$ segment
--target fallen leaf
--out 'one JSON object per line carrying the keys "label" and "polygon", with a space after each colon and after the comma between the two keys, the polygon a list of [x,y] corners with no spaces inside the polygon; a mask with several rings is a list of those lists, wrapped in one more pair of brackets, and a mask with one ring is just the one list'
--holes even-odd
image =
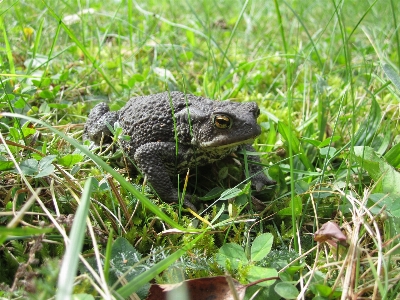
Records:
{"label": "fallen leaf", "polygon": [[227,300],[240,300],[244,298],[246,288],[264,281],[279,279],[278,277],[267,278],[250,283],[246,285],[242,285],[236,280],[228,276],[219,276],[215,277],[210,277],[187,280],[183,282],[175,284],[152,284],[150,288],[148,296],[145,300],[156,300],[179,299],[195,300],[200,299]]}
{"label": "fallen leaf", "polygon": [[314,236],[314,240],[318,242],[326,242],[336,247],[338,242],[342,245],[347,247],[348,245],[347,241],[347,237],[343,234],[339,227],[335,222],[329,221],[328,222],[322,225],[320,229],[315,232]]}

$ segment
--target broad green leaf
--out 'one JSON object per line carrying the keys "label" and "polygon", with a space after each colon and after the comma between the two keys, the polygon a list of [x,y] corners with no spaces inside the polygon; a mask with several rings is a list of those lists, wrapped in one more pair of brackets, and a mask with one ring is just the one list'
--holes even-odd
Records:
{"label": "broad green leaf", "polygon": [[323,156],[329,156],[327,157],[332,158],[336,152],[336,149],[333,147],[322,147],[324,148],[320,148],[320,154]]}
{"label": "broad green leaf", "polygon": [[63,166],[66,167],[71,167],[75,165],[77,163],[82,161],[84,157],[80,154],[69,154],[59,158],[57,162]]}
{"label": "broad green leaf", "polygon": [[202,197],[198,197],[199,200],[206,201],[210,200],[215,199],[221,195],[224,190],[223,188],[219,187],[215,187],[204,196]]}
{"label": "broad green leaf", "polygon": [[52,162],[56,159],[56,155],[49,155],[44,157],[39,161],[38,168],[38,173],[35,177],[35,178],[39,178],[47,176],[53,173],[55,169],[54,165],[52,165]]}
{"label": "broad green leaf", "polygon": [[62,81],[66,81],[69,77],[69,70],[65,72],[60,75],[59,79],[62,83]]}
{"label": "broad green leaf", "polygon": [[[382,136],[378,136],[378,138],[374,139],[374,140],[371,146],[373,147],[379,156],[380,156],[384,155],[391,144],[392,142],[392,130],[387,128],[388,129],[384,130],[384,134],[382,138]],[[378,147],[375,146],[377,145]]]}
{"label": "broad green leaf", "polygon": [[[278,271],[272,268],[267,268],[256,266],[251,266],[249,269],[246,280],[247,279],[250,283],[251,282],[261,279],[272,277],[278,277]],[[256,285],[263,286],[269,286],[273,284],[277,280],[270,280],[268,281],[262,282]]]}
{"label": "broad green leaf", "polygon": [[232,188],[225,190],[221,195],[219,199],[220,200],[225,200],[233,198],[238,196],[244,193],[243,190],[236,188]]}
{"label": "broad green leaf", "polygon": [[222,167],[218,172],[218,179],[222,180],[226,178],[229,174],[229,168],[227,167]]}
{"label": "broad green leaf", "polygon": [[39,92],[39,97],[41,98],[48,99],[52,99],[54,98],[54,94],[48,90],[43,90]]}
{"label": "broad green leaf", "polygon": [[56,155],[49,155],[44,157],[40,160],[39,165],[39,169],[43,169],[51,165],[54,160],[56,159]]}
{"label": "broad green leaf", "polygon": [[[14,108],[21,109],[23,109],[26,105],[26,101],[22,98],[20,98],[13,104]],[[13,97],[15,96],[13,95],[12,95]]]}
{"label": "broad green leaf", "polygon": [[400,173],[398,172],[382,158],[378,157],[374,151],[371,147],[355,146],[354,151],[356,159],[362,168],[366,170],[374,181],[377,182],[375,192],[392,193],[400,196]]}
{"label": "broad green leaf", "polygon": [[309,184],[306,182],[302,180],[299,180],[295,182],[295,188],[296,194],[303,194],[309,191]]}
{"label": "broad green leaf", "polygon": [[318,147],[319,147],[319,148],[328,146],[328,145],[341,139],[341,137],[339,136],[333,136],[328,138],[327,138],[320,143]]}
{"label": "broad green leaf", "polygon": [[291,275],[293,275],[306,266],[306,264],[302,263],[304,264],[298,265],[292,265],[287,268],[285,272]]}
{"label": "broad green leaf", "polygon": [[318,146],[322,143],[318,140],[305,137],[300,138],[305,142],[310,144],[316,147],[320,147]]}
{"label": "broad green leaf", "polygon": [[274,288],[275,292],[285,299],[296,299],[299,294],[299,292],[296,288],[296,287],[289,283],[285,282],[278,282]]}
{"label": "broad green leaf", "polygon": [[123,274],[127,271],[126,277],[129,281],[137,275],[143,272],[144,270],[140,271],[132,267],[139,262],[142,256],[125,238],[119,236],[114,242],[112,246],[111,253],[111,263],[113,267],[112,269],[115,273],[119,274]]}
{"label": "broad green leaf", "polygon": [[240,263],[244,264],[248,264],[248,260],[243,249],[240,245],[233,243],[228,243],[224,245],[219,249],[216,259],[217,263],[226,268],[226,266],[227,260],[230,266],[233,270],[237,269]]}
{"label": "broad green leaf", "polygon": [[12,138],[13,141],[18,141],[20,138],[20,134],[19,130],[13,127],[10,127],[9,130],[9,135],[12,136],[13,140]]}
{"label": "broad green leaf", "polygon": [[[3,93],[0,97],[0,101],[1,100],[7,99],[7,101],[11,101],[10,102],[16,98],[14,94],[8,93],[4,94]],[[22,108],[25,106],[20,107],[17,107],[15,106],[17,102],[21,100],[26,104],[26,103],[23,99],[19,98],[16,102],[14,102],[13,106],[16,108]]]}
{"label": "broad green leaf", "polygon": [[32,135],[36,133],[36,129],[34,128],[28,127],[29,123],[28,122],[24,124],[22,128],[22,132],[23,136],[27,137],[28,136]]}
{"label": "broad green leaf", "polygon": [[38,171],[38,161],[34,159],[28,159],[26,160],[21,162],[19,166],[21,170],[24,175],[33,175],[37,173]]}
{"label": "broad green leaf", "polygon": [[135,74],[131,77],[134,78],[137,82],[141,82],[145,81],[145,77],[141,74],[137,73],[138,74]]}
{"label": "broad green leaf", "polygon": [[265,233],[256,237],[256,238],[253,242],[251,248],[251,260],[254,261],[259,261],[267,256],[268,254],[271,250],[273,242],[273,235],[270,233]]}
{"label": "broad green leaf", "polygon": [[400,218],[400,201],[398,201],[398,198],[394,195],[390,195],[379,193],[374,193],[369,196],[369,200],[370,198],[376,205],[370,210],[374,213],[379,213],[384,206],[386,207],[385,211],[386,210],[388,214],[395,217]]}
{"label": "broad green leaf", "polygon": [[330,296],[332,292],[332,288],[328,286],[321,284],[312,284],[310,287],[311,290],[317,295],[324,297],[328,297]]}
{"label": "broad green leaf", "polygon": [[34,176],[34,178],[39,178],[43,177],[48,176],[53,173],[55,169],[54,165],[47,165],[49,166],[44,167],[46,168],[40,169],[39,173]]}
{"label": "broad green leaf", "polygon": [[[114,284],[119,278],[119,281],[123,275],[124,280],[130,281],[135,280],[136,277],[145,272],[149,267],[140,263],[142,256],[129,242],[129,241],[122,237],[118,237],[114,242],[111,249],[110,270],[110,275],[114,274],[109,278],[115,278],[115,280],[111,282]],[[141,298],[145,297],[147,293],[149,288],[149,284],[145,282],[136,292]]]}
{"label": "broad green leaf", "polygon": [[389,150],[384,156],[384,157],[389,164],[394,167],[397,168],[400,166],[400,143],[398,143]]}

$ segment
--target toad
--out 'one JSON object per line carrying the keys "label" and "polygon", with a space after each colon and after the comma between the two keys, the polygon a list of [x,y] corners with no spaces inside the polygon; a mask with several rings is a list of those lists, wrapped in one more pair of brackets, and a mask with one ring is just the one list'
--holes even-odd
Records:
{"label": "toad", "polygon": [[[129,100],[124,107],[117,111],[110,111],[106,103],[101,103],[95,106],[91,111],[84,128],[84,139],[89,139],[98,145],[111,142],[113,135],[109,127],[113,128],[116,121],[123,130],[122,134],[130,139],[120,139],[120,144],[125,156],[129,157],[141,173],[142,173],[162,200],[169,203],[178,202],[178,190],[172,185],[171,176],[187,172],[188,169],[209,164],[222,159],[240,149],[255,152],[251,144],[261,132],[260,126],[256,123],[260,112],[257,104],[253,102],[239,103],[228,101],[213,101],[206,98],[178,92],[166,92],[151,95],[135,97]],[[265,185],[273,185],[275,181],[268,179],[262,171],[262,166],[255,164],[249,164],[250,174],[256,174],[251,178],[252,186],[259,192]],[[194,209],[193,204],[188,200],[192,197],[187,194],[184,200],[184,206]],[[249,160],[260,163],[259,157],[254,155],[248,155]]]}

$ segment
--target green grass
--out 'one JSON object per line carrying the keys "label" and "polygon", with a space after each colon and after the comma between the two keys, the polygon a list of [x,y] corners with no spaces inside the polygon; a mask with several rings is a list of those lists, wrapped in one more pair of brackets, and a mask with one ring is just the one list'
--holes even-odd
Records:
{"label": "green grass", "polygon": [[[398,261],[399,257],[400,137],[399,123],[400,81],[399,2],[394,0],[358,1],[142,1],[4,1],[0,5],[0,224],[0,297],[45,299],[70,297],[59,291],[73,289],[73,294],[90,294],[94,297],[123,299],[136,292],[143,299],[151,279],[158,283],[171,283],[189,279],[222,275],[228,273],[243,284],[262,278],[264,274],[279,273],[279,281],[248,287],[246,299],[260,289],[257,299],[289,298],[298,295],[304,299],[337,299],[348,296],[375,299],[395,299],[400,292]],[[199,168],[196,180],[189,179],[187,183],[209,207],[198,219],[178,206],[163,203],[144,185],[143,178],[134,174],[130,180],[124,169],[113,169],[118,158],[108,151],[97,156],[82,145],[83,125],[91,108],[100,101],[108,101],[113,110],[119,109],[130,97],[166,91],[178,90],[219,100],[256,101],[261,109],[260,123],[264,131],[254,143],[270,176],[278,182],[276,187],[254,195],[264,204],[260,211],[246,208],[250,195],[247,184],[240,184],[242,171],[233,161],[221,162],[205,171]],[[333,246],[325,241],[333,233],[323,234],[315,242],[312,235],[330,219],[340,225],[347,238],[348,246]],[[264,235],[272,233],[271,250],[262,253],[263,260],[251,260],[251,253]],[[60,268],[64,254],[81,249],[77,273]],[[79,213],[81,199],[88,199],[87,178],[92,184],[88,213]],[[231,247],[241,249],[240,257],[231,257],[224,252]],[[213,201],[228,193],[236,194],[236,199]],[[77,226],[83,230],[86,217],[87,230],[84,236],[75,235]],[[181,189],[187,182],[183,173],[177,181]],[[281,294],[289,291],[288,284],[296,291],[295,295]],[[65,255],[72,266],[76,257]],[[67,234],[71,239],[69,246],[63,242]],[[160,234],[167,229],[176,230],[171,234]],[[217,260],[222,254],[226,261]]]}

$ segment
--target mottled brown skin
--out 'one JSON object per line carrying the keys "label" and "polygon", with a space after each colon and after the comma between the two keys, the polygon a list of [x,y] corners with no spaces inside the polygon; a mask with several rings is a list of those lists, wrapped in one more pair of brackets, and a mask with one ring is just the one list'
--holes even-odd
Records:
{"label": "mottled brown skin", "polygon": [[[259,111],[257,104],[252,102],[246,103],[238,103],[227,101],[213,101],[209,99],[179,92],[166,92],[147,96],[131,98],[124,107],[118,111],[110,112],[108,107],[105,103],[101,103],[94,107],[90,113],[84,129],[84,139],[90,139],[96,144],[111,142],[112,134],[106,124],[113,126],[117,121],[123,129],[123,134],[130,137],[129,141],[121,139],[122,150],[135,164],[144,175],[162,200],[169,202],[178,202],[178,192],[172,183],[170,176],[181,173],[186,173],[187,169],[212,163],[219,160],[236,151],[239,147],[249,151],[255,151],[251,144],[254,139],[262,132],[257,122]],[[258,191],[266,185],[276,184],[261,172],[252,177],[252,184]],[[254,174],[262,170],[261,166],[252,164],[249,171]],[[184,203],[187,207],[195,208],[189,201],[191,195],[186,195]],[[249,156],[250,160],[260,162],[259,156]]]}

